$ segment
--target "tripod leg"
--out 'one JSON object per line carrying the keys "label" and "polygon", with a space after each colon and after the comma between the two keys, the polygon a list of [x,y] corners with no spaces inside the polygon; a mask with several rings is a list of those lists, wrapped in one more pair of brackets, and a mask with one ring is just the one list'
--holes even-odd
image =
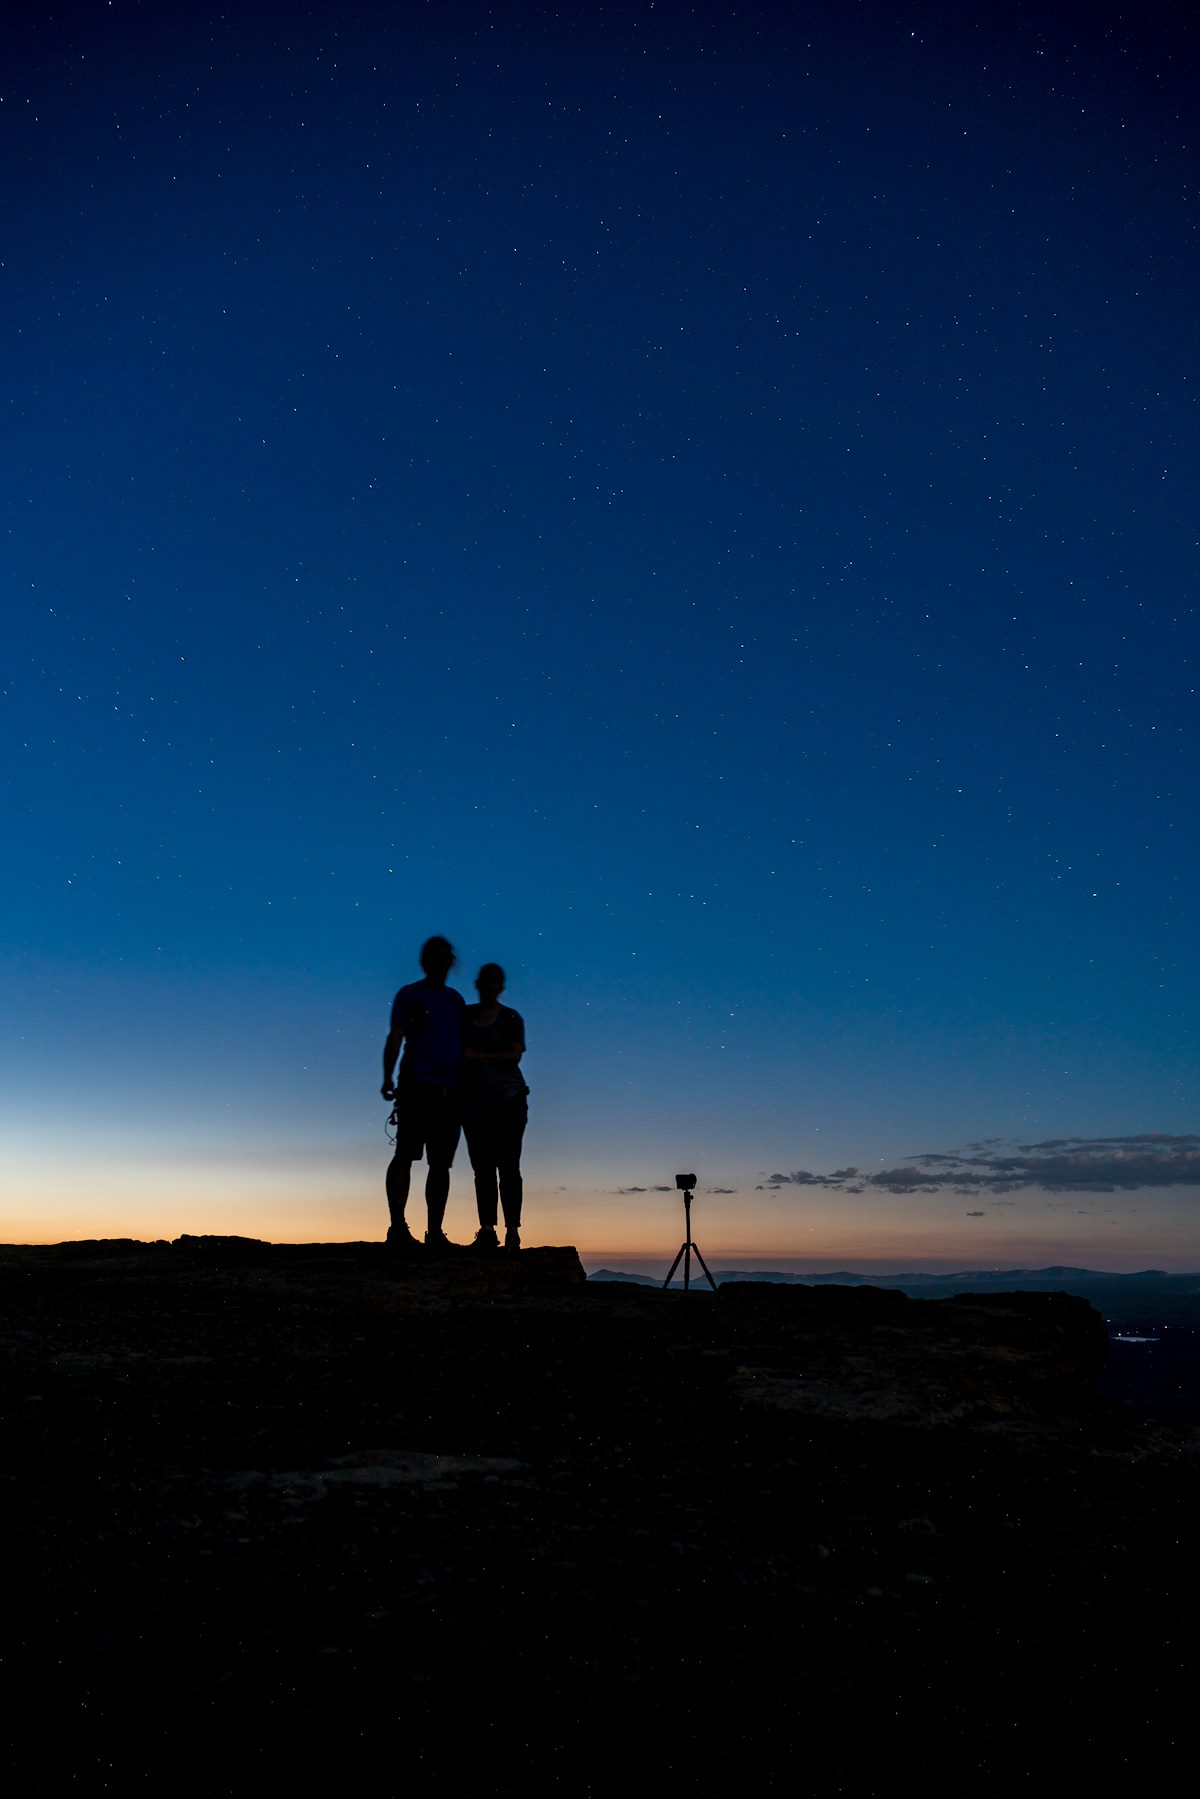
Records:
{"label": "tripod leg", "polygon": [[694,1244],[691,1246],[712,1290],[717,1292],[717,1285],[708,1268],[698,1247]]}
{"label": "tripod leg", "polygon": [[663,1284],[663,1289],[669,1287],[679,1265],[680,1261],[683,1256],[686,1245],[682,1245],[678,1253]]}
{"label": "tripod leg", "polygon": [[684,1274],[683,1283],[685,1293],[690,1289],[691,1262],[692,1246],[690,1239],[685,1246],[684,1265]]}

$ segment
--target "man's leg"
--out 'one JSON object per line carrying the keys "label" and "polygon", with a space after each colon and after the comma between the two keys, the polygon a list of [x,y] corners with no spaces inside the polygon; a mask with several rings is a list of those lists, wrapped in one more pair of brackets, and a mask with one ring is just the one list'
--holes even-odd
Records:
{"label": "man's leg", "polygon": [[425,1148],[428,1167],[425,1189],[428,1218],[428,1236],[431,1243],[441,1238],[450,1185],[450,1171],[460,1136],[459,1101],[457,1091],[450,1089],[439,1088],[429,1090],[425,1096],[426,1110]]}
{"label": "man's leg", "polygon": [[405,1211],[411,1183],[411,1161],[402,1160],[398,1150],[386,1170],[386,1190],[391,1224],[398,1232],[405,1229]]}
{"label": "man's leg", "polygon": [[449,1194],[450,1176],[450,1167],[430,1163],[425,1184],[425,1193],[428,1217],[428,1231],[431,1237],[441,1234]]}
{"label": "man's leg", "polygon": [[413,1095],[407,1089],[398,1094],[395,1114],[396,1132],[393,1157],[386,1173],[386,1189],[391,1223],[387,1242],[394,1248],[410,1247],[414,1242],[405,1219],[406,1207],[410,1191],[412,1163],[420,1160],[424,1152],[421,1121],[413,1103]]}

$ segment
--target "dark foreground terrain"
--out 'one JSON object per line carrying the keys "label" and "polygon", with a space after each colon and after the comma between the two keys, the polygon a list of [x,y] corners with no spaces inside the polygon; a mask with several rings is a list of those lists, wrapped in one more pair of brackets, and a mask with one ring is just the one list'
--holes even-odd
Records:
{"label": "dark foreground terrain", "polygon": [[1027,1293],[923,1302],[881,1290],[727,1285],[715,1297],[586,1284],[573,1250],[534,1250],[512,1260],[395,1265],[374,1245],[281,1247],[185,1238],[175,1245],[84,1245],[0,1250],[3,1578],[0,1627],[9,1790],[387,1793],[662,1790],[837,1793],[1115,1791],[1184,1777],[1194,1704],[1200,1432],[1132,1414],[1097,1396],[1107,1348],[1103,1320],[1079,1297]]}

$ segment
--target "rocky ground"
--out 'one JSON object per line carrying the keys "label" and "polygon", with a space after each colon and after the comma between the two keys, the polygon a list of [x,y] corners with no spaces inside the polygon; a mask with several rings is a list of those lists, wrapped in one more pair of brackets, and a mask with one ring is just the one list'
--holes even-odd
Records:
{"label": "rocky ground", "polygon": [[349,1790],[608,1793],[630,1782],[699,1793],[740,1787],[836,1794],[1025,1792],[1179,1781],[1194,1700],[1200,1433],[1143,1420],[1096,1397],[1107,1346],[1102,1321],[1082,1299],[1033,1294],[923,1302],[872,1289],[727,1286],[715,1297],[586,1284],[573,1250],[531,1250],[514,1259],[393,1262],[377,1245],[280,1246],[184,1238],[174,1245],[107,1244],[0,1250],[3,1578],[0,1631],[13,1792]]}

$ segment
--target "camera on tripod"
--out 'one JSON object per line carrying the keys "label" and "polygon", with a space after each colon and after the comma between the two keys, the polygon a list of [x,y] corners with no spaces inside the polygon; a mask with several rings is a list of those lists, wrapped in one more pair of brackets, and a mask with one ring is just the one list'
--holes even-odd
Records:
{"label": "camera on tripod", "polygon": [[683,1173],[675,1175],[675,1187],[683,1193],[685,1224],[685,1238],[663,1284],[664,1289],[668,1288],[682,1260],[683,1267],[683,1288],[685,1292],[690,1291],[691,1279],[691,1262],[694,1255],[711,1289],[716,1292],[716,1284],[692,1236],[691,1225],[691,1206],[697,1179],[696,1173]]}

